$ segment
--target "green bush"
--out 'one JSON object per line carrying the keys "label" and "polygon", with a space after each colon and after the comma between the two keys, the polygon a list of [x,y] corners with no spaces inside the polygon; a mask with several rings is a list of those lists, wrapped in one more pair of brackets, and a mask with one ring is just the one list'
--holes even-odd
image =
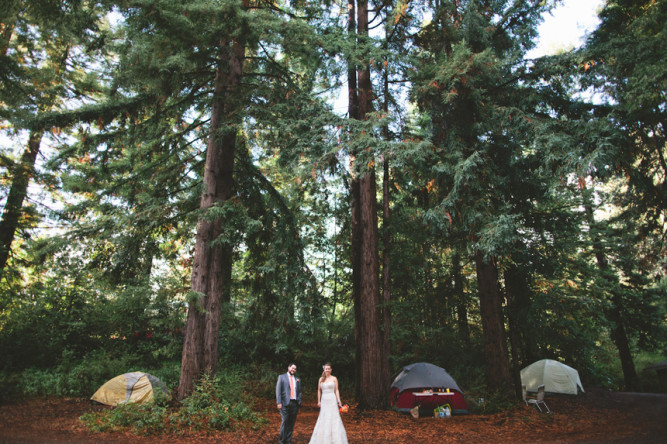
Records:
{"label": "green bush", "polygon": [[[83,271],[83,265],[76,263],[63,268],[51,267],[44,270],[37,281],[9,288],[0,285],[0,349],[4,352],[0,363],[0,371],[18,373],[26,369],[53,369],[62,365],[67,371],[74,364],[91,359],[113,362],[105,357],[114,353],[124,365],[120,372],[127,371],[127,363],[136,368],[155,368],[165,361],[179,359],[182,350],[183,304],[169,298],[169,288],[162,288],[156,293],[149,284],[110,287],[99,275]],[[87,361],[81,369],[84,373],[91,367]]]}
{"label": "green bush", "polygon": [[492,414],[502,412],[508,412],[517,408],[521,405],[513,394],[505,393],[490,393],[481,391],[466,392],[466,398],[468,405],[468,410],[474,414]]}
{"label": "green bush", "polygon": [[113,409],[87,413],[80,418],[89,429],[96,432],[130,430],[137,434],[180,433],[184,430],[209,431],[230,429],[241,423],[258,426],[266,422],[252,411],[252,407],[242,389],[246,382],[240,371],[229,370],[214,378],[205,375],[197,384],[191,396],[186,399],[178,409],[168,409],[165,399],[157,399],[155,403],[121,405]]}
{"label": "green bush", "polygon": [[254,424],[258,424],[262,421],[251,409],[245,398],[243,390],[244,380],[240,372],[231,370],[223,373],[215,378],[205,375],[200,379],[191,396],[185,399],[181,408],[173,418],[178,425],[192,428],[196,430],[220,430],[228,428],[236,422],[243,421],[249,421]]}
{"label": "green bush", "polygon": [[140,358],[134,355],[126,355],[102,350],[98,350],[81,359],[74,359],[65,352],[60,364],[48,369],[36,368],[30,368],[17,372],[4,371],[0,373],[0,402],[7,400],[38,396],[45,397],[71,396],[88,398],[104,383],[117,375],[132,371],[147,371],[160,379],[169,387],[173,387],[177,385],[180,369],[180,361],[164,361],[161,367],[156,368],[146,367]]}
{"label": "green bush", "polygon": [[86,413],[80,417],[81,421],[92,431],[97,432],[101,432],[125,430],[129,429],[135,433],[143,435],[162,433],[165,430],[168,416],[168,411],[167,407],[158,403],[150,403],[148,404],[122,404],[113,409],[102,412],[90,412]]}

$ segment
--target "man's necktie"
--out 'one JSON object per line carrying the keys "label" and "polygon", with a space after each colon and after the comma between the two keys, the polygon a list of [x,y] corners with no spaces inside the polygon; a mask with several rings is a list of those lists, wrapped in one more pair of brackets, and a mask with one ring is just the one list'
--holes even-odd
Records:
{"label": "man's necktie", "polygon": [[294,375],[290,375],[290,399],[296,399],[295,392],[295,388],[293,376]]}

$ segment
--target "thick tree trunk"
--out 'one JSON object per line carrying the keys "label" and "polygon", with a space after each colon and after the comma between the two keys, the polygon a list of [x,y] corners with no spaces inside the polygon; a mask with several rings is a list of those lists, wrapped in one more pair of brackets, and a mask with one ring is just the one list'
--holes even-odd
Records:
{"label": "thick tree trunk", "polygon": [[523,274],[518,267],[512,265],[505,271],[504,276],[508,310],[508,318],[510,349],[510,354],[512,359],[511,374],[514,384],[516,397],[521,399],[522,395],[520,373],[521,366],[525,361],[522,351],[521,330],[521,326],[526,324],[527,321],[523,315],[530,301],[529,296],[529,290]]}
{"label": "thick tree trunk", "polygon": [[501,298],[498,288],[498,272],[496,266],[490,261],[485,261],[482,251],[477,251],[475,257],[480,305],[480,311],[483,329],[485,364],[488,386],[491,391],[499,393],[503,392],[508,393],[512,387],[503,319]]}
{"label": "thick tree trunk", "polygon": [[460,254],[458,252],[454,254],[452,266],[453,270],[454,292],[456,300],[457,322],[459,335],[465,347],[469,346],[470,342],[470,334],[468,316],[467,300],[464,293],[461,260]]}
{"label": "thick tree trunk", "polygon": [[607,315],[613,324],[612,335],[612,339],[617,347],[624,377],[624,381],[626,390],[633,391],[638,390],[639,382],[630,348],[628,339],[622,317],[622,302],[619,295],[615,294],[612,297],[612,308],[608,311]]}
{"label": "thick tree trunk", "polygon": [[[360,255],[362,234],[360,220],[360,208],[359,181],[358,177],[354,172],[355,168],[354,161],[354,153],[351,153],[351,163],[350,168],[353,173],[350,182],[351,240],[352,291],[353,297],[353,306],[355,323],[354,327],[355,341],[355,356],[360,356],[362,352],[358,338],[360,337],[359,324],[356,320],[360,318],[360,268],[361,260]],[[348,114],[350,119],[359,119],[357,88],[356,67],[351,59],[348,63]],[[348,23],[347,30],[352,39],[356,31],[356,0],[348,0]],[[361,381],[360,368],[355,362],[355,393],[361,393]]]}
{"label": "thick tree trunk", "polygon": [[[383,239],[382,262],[382,318],[383,326],[382,330],[383,340],[382,363],[383,373],[383,383],[385,387],[385,393],[388,392],[391,384],[391,365],[390,361],[391,351],[391,252],[390,200],[390,185],[389,162],[388,156],[385,154],[383,165]],[[385,68],[384,75],[384,95],[383,108],[384,112],[388,114],[389,108],[389,88],[388,73]],[[384,127],[384,137],[387,142],[390,138],[388,125]]]}
{"label": "thick tree trunk", "polygon": [[383,327],[382,331],[383,339],[382,356],[383,382],[385,393],[389,391],[391,380],[391,365],[390,361],[391,351],[391,258],[390,256],[391,234],[389,224],[390,217],[389,200],[389,163],[386,157],[384,161],[383,184],[383,230],[382,289],[382,317]]}
{"label": "thick tree trunk", "polygon": [[12,183],[3,211],[2,218],[0,221],[0,275],[6,265],[11,251],[11,247],[22,213],[23,204],[25,200],[30,180],[34,173],[36,159],[40,149],[42,132],[32,132],[29,137],[28,143],[24,152],[18,164],[14,166],[13,171]]}
{"label": "thick tree trunk", "polygon": [[[389,402],[382,379],[383,365],[383,342],[380,327],[380,304],[377,212],[376,179],[373,165],[365,165],[358,168],[353,165],[353,169],[361,172],[351,180],[352,206],[352,254],[356,352],[356,360],[355,364],[357,400],[360,408],[383,408]],[[365,65],[356,69],[356,78],[352,81],[353,73],[351,66],[349,72],[349,101],[350,117],[363,120],[371,109],[371,84],[369,66]],[[368,34],[368,15],[367,0],[362,0],[357,3],[356,15],[357,35],[364,36]],[[354,5],[351,3],[348,29],[352,29]]]}
{"label": "thick tree trunk", "polygon": [[383,344],[380,328],[379,309],[379,272],[376,189],[374,172],[368,172],[360,179],[361,223],[362,236],[360,274],[361,275],[358,317],[355,321],[358,325],[360,354],[356,357],[360,378],[360,392],[357,398],[360,408],[381,408],[385,406],[388,397],[382,380],[377,376],[382,374],[383,368],[382,352]]}
{"label": "thick tree trunk", "polygon": [[[231,249],[214,242],[221,233],[221,221],[202,218],[198,224],[192,275],[192,297],[189,301],[189,305],[178,392],[178,399],[181,400],[190,395],[198,378],[204,373],[214,373],[217,365],[220,312],[223,299],[228,297],[225,287],[229,280],[229,272],[231,265]],[[216,73],[213,102],[200,208],[204,211],[231,198],[233,193],[233,181],[234,159],[236,147],[236,130],[223,120],[234,114],[235,103],[229,96],[240,87],[245,49],[245,45],[238,40],[228,44],[222,43],[223,50],[219,59]]]}

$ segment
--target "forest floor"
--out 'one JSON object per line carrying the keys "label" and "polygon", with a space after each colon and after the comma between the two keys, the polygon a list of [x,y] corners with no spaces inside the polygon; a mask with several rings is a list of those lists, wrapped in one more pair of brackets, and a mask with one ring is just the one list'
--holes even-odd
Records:
{"label": "forest floor", "polygon": [[[443,419],[428,417],[413,418],[409,415],[391,411],[357,412],[351,403],[351,412],[342,415],[350,443],[399,443],[492,442],[497,443],[534,442],[584,443],[632,442],[637,443],[667,443],[667,395],[613,392],[597,389],[578,397],[546,397],[552,414],[541,414],[534,408],[522,405],[511,411],[494,414],[472,414]],[[255,406],[269,423],[256,430],[178,435],[138,436],[129,432],[90,433],[78,418],[85,412],[109,407],[91,405],[87,399],[58,398],[21,401],[0,406],[0,443],[146,443],[150,444],[179,443],[235,443],[252,444],[277,443],[280,417],[273,400],[259,400]],[[299,412],[292,442],[296,444],[307,444],[318,416],[318,408],[314,402],[305,402]]]}

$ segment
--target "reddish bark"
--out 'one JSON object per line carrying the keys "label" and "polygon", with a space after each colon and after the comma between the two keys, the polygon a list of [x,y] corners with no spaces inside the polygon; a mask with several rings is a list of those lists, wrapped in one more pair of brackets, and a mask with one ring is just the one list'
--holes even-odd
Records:
{"label": "reddish bark", "polygon": [[389,201],[390,196],[389,189],[389,163],[386,157],[384,163],[383,186],[383,231],[382,290],[382,320],[383,324],[382,333],[383,338],[382,357],[382,373],[383,383],[385,392],[388,391],[391,383],[391,365],[390,361],[391,349],[391,309],[390,305],[391,301],[391,258],[390,254],[391,236],[389,225],[390,216]]}
{"label": "reddish bark", "polygon": [[[221,233],[221,220],[201,219],[198,224],[192,275],[192,287],[193,297],[189,302],[189,306],[177,399],[182,400],[192,392],[195,383],[202,373],[215,373],[218,356],[218,342],[220,322],[220,313],[225,286],[229,279],[229,267],[231,267],[231,252],[229,248],[214,242]],[[235,105],[232,95],[240,86],[243,73],[243,62],[245,54],[245,45],[242,41],[236,40],[230,44],[223,42],[216,73],[212,110],[200,208],[204,211],[232,197],[234,161],[236,146],[236,130],[228,127],[229,123],[222,121],[235,113]]]}
{"label": "reddish bark", "polygon": [[[356,353],[355,365],[357,397],[361,408],[382,408],[388,404],[385,385],[382,378],[383,364],[383,341],[380,326],[380,305],[378,235],[376,180],[374,164],[359,166],[359,175],[355,174],[351,182],[352,252]],[[350,81],[349,100],[350,118],[365,120],[372,107],[372,90],[369,65],[356,68],[356,78],[351,66],[348,72]],[[364,36],[368,34],[368,0],[359,0],[356,5],[356,23],[357,35]],[[350,4],[348,30],[353,29],[354,5]]]}
{"label": "reddish bark", "polygon": [[485,260],[482,252],[478,250],[475,255],[481,319],[483,331],[485,363],[487,382],[490,390],[497,392],[508,392],[511,387],[511,380],[509,368],[508,352],[506,343],[502,311],[501,295],[498,289],[498,271],[494,263],[490,260]]}
{"label": "reddish bark", "polygon": [[467,347],[470,343],[470,333],[468,317],[468,310],[463,285],[463,279],[460,253],[455,253],[452,264],[453,270],[454,291],[456,302],[457,322],[460,338]]}

